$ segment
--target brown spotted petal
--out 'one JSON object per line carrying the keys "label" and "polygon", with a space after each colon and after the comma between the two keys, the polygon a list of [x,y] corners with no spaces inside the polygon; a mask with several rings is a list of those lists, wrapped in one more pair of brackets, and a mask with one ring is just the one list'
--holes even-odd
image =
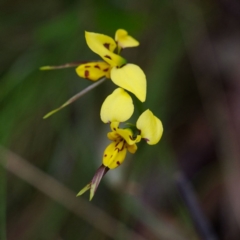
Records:
{"label": "brown spotted petal", "polygon": [[82,64],[76,68],[76,72],[80,77],[91,80],[92,81],[96,81],[104,77],[109,78],[110,78],[110,72],[111,68],[109,64],[105,62],[88,62],[90,63]]}
{"label": "brown spotted petal", "polygon": [[119,139],[124,139],[127,144],[128,145],[132,145],[141,141],[141,137],[140,135],[134,136],[132,130],[129,128],[123,128],[125,129],[119,128],[119,122],[111,122],[110,126],[112,131],[113,132],[108,133],[108,135],[107,135],[110,140],[115,141]]}
{"label": "brown spotted petal", "polygon": [[90,32],[85,32],[85,36],[87,44],[91,50],[97,54],[105,61],[113,67],[116,66],[121,66],[126,63],[126,60],[120,56],[114,53],[113,52],[117,46],[115,42],[111,37],[101,34]]}
{"label": "brown spotted petal", "polygon": [[105,150],[103,156],[103,164],[104,166],[110,168],[108,169],[113,169],[121,165],[124,160],[126,156],[127,151],[127,147],[125,142],[124,139],[120,139],[120,140],[110,143]]}

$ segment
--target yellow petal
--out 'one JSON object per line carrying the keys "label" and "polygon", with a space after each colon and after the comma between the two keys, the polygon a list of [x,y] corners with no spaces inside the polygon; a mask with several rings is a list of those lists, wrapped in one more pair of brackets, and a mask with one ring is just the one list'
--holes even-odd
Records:
{"label": "yellow petal", "polygon": [[127,31],[123,29],[118,29],[116,32],[115,36],[115,40],[120,47],[123,48],[131,47],[135,47],[139,45],[139,42],[135,39],[133,37],[129,36]]}
{"label": "yellow petal", "polygon": [[109,132],[107,135],[108,139],[112,141],[116,141],[120,139],[122,137],[120,136],[115,132]]}
{"label": "yellow petal", "polygon": [[132,145],[140,141],[141,140],[141,136],[139,135],[136,137],[134,137],[132,132],[131,129],[116,129],[116,133],[120,135],[127,143],[127,144]]}
{"label": "yellow petal", "polygon": [[115,66],[121,66],[126,63],[126,60],[120,56],[114,53],[113,52],[116,47],[116,43],[115,42],[111,37],[101,34],[89,32],[85,32],[85,36],[87,44],[91,50],[103,58],[103,60],[110,64],[112,67]]}
{"label": "yellow petal", "polygon": [[156,116],[154,116],[152,112],[149,109],[147,110],[141,114],[137,121],[137,125],[136,125],[139,130],[141,130],[141,136],[146,140],[149,145],[153,145],[157,143],[158,143],[161,138],[163,132],[163,128],[162,123]]}
{"label": "yellow petal", "polygon": [[135,153],[137,150],[137,145],[135,144],[131,145],[127,145],[127,148],[130,153]]}
{"label": "yellow petal", "polygon": [[126,156],[127,151],[126,144],[123,139],[117,142],[113,142],[107,146],[107,147],[104,152],[103,157],[103,165],[108,168],[113,169],[121,165],[124,160]]}
{"label": "yellow petal", "polygon": [[[116,122],[112,122],[110,125],[111,130],[114,132],[117,130],[115,129],[118,129],[120,123],[115,121]],[[115,89],[115,91],[116,91],[116,90]]]}
{"label": "yellow petal", "polygon": [[128,145],[132,145],[138,142],[140,142],[141,138],[141,136],[139,135],[136,137],[133,136],[133,134],[132,130],[128,128],[124,129],[119,128],[119,122],[111,122],[110,126],[112,131],[107,134],[108,138],[113,141],[118,141],[120,139],[124,139],[127,143]]}
{"label": "yellow petal", "polygon": [[76,72],[80,77],[88,79],[94,81],[96,81],[103,77],[110,78],[110,70],[111,68],[109,64],[105,62],[88,62],[90,63],[82,64],[76,68]]}
{"label": "yellow petal", "polygon": [[134,106],[132,100],[132,99],[128,93],[122,89],[121,88],[117,88],[117,89],[113,91],[113,93],[108,96],[103,103],[101,109],[100,113],[101,119],[104,123],[113,122],[123,122],[129,119],[132,115],[134,110]]}
{"label": "yellow petal", "polygon": [[109,132],[107,135],[107,138],[108,136],[109,140],[114,141],[118,141],[122,139],[122,138],[118,133],[117,135],[116,129],[118,129],[119,123],[120,122],[111,122],[110,126],[112,131],[113,132]]}
{"label": "yellow petal", "polygon": [[136,65],[132,64],[127,64],[120,68],[116,67],[112,68],[110,75],[113,82],[120,87],[121,87],[131,92],[136,95],[137,98],[142,102],[144,102],[146,98],[146,78],[144,73],[141,68]]}

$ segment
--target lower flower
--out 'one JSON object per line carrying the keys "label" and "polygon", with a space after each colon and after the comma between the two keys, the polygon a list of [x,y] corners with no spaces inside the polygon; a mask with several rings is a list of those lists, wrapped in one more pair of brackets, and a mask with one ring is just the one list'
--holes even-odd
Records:
{"label": "lower flower", "polygon": [[[162,135],[163,131],[162,122],[149,110],[147,110],[141,114],[137,121],[136,125],[131,124],[127,123],[123,128],[119,128],[120,122],[116,121],[111,122],[110,126],[112,131],[107,134],[107,137],[112,141],[106,148],[103,154],[102,162],[102,166],[98,169],[93,178],[91,182],[82,189],[77,195],[78,196],[82,195],[85,192],[90,189],[90,200],[92,199],[102,178],[106,173],[110,169],[116,168],[122,164],[125,159],[127,152],[134,153],[137,151],[137,147],[136,143],[140,142],[143,138],[149,145],[153,145],[158,143]],[[111,115],[107,116],[107,119],[111,118],[116,119],[117,117],[112,115],[112,112]],[[104,109],[108,104],[108,103],[103,105]]]}

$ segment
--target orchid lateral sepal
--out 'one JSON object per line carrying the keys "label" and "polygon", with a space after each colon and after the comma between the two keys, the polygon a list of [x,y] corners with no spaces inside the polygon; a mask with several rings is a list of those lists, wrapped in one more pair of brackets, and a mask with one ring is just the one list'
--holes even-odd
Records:
{"label": "orchid lateral sepal", "polygon": [[78,197],[79,196],[86,192],[86,191],[90,189],[90,196],[89,200],[91,201],[94,196],[95,193],[98,187],[100,182],[104,175],[108,172],[109,168],[104,166],[105,165],[101,165],[97,170],[94,175],[93,179],[91,180],[89,184],[88,184],[81,190],[79,192],[76,196]]}
{"label": "orchid lateral sepal", "polygon": [[43,66],[38,69],[42,70],[55,70],[68,68],[77,67],[82,64],[84,64],[88,62],[86,61],[78,61],[80,62],[76,62],[66,63],[61,65]]}
{"label": "orchid lateral sepal", "polygon": [[103,77],[103,78],[87,87],[72,97],[68,100],[62,105],[58,108],[57,108],[46,114],[43,118],[44,119],[48,118],[49,117],[55,113],[59,111],[69,105],[74,102],[81,97],[87,93],[92,90],[96,87],[103,83],[107,78]]}

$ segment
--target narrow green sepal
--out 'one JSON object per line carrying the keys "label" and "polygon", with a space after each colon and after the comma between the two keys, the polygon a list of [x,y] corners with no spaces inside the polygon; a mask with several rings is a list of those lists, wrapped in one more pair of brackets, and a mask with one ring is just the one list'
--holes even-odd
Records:
{"label": "narrow green sepal", "polygon": [[55,69],[53,67],[49,66],[43,66],[38,69],[40,70],[48,70]]}
{"label": "narrow green sepal", "polygon": [[51,70],[62,69],[67,68],[76,67],[82,64],[87,63],[86,61],[82,61],[80,62],[76,62],[68,63],[60,65],[50,66],[44,66],[40,67],[40,70]]}
{"label": "narrow green sepal", "polygon": [[77,197],[83,194],[88,190],[91,188],[91,183],[88,184],[81,190],[79,192],[76,196]]}
{"label": "narrow green sepal", "polygon": [[66,103],[62,105],[58,108],[53,110],[45,115],[44,115],[43,119],[46,119],[52,115],[59,111],[71,103],[67,102]]}

